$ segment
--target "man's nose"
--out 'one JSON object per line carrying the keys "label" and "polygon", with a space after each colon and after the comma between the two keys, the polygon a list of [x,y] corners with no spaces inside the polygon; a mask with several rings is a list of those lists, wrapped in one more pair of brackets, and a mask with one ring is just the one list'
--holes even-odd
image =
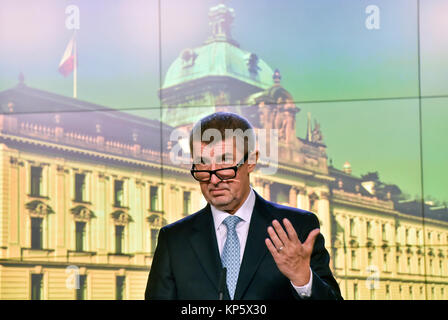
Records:
{"label": "man's nose", "polygon": [[212,174],[210,178],[210,183],[215,184],[213,185],[217,185],[220,181],[221,183],[221,179],[220,179],[215,175],[217,174]]}

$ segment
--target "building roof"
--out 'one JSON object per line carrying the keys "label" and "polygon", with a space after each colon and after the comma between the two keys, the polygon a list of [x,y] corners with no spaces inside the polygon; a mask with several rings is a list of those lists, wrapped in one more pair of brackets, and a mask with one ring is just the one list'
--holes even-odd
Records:
{"label": "building roof", "polygon": [[232,38],[231,31],[232,23],[235,15],[234,10],[221,3],[211,8],[209,13],[211,32],[209,39],[201,46],[191,49],[184,49],[169,68],[166,74],[162,89],[173,87],[187,82],[211,76],[214,77],[228,77],[236,79],[262,89],[267,89],[273,85],[273,72],[269,65],[261,59],[254,53],[241,49],[236,41]]}
{"label": "building roof", "polygon": [[[183,50],[179,57],[173,62],[167,71],[163,86],[163,89],[210,76],[229,77],[263,89],[267,89],[273,85],[272,76],[273,72],[269,65],[253,53],[243,50],[228,42],[216,41],[194,49],[189,49]],[[195,62],[188,62],[192,60]]]}
{"label": "building roof", "polygon": [[23,82],[16,87],[0,92],[0,113],[6,115],[14,115],[18,122],[17,132],[36,131],[36,138],[41,130],[51,132],[56,127],[63,128],[64,134],[71,134],[75,137],[86,137],[86,139],[102,136],[117,143],[130,146],[137,144],[146,149],[154,150],[158,152],[166,148],[166,143],[162,146],[160,136],[162,132],[165,142],[173,128],[158,121],[136,116],[116,109],[56,94],[26,86]]}

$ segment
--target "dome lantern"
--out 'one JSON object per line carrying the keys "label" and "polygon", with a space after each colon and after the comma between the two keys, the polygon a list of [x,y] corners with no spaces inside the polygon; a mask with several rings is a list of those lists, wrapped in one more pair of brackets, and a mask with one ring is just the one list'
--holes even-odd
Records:
{"label": "dome lantern", "polygon": [[210,8],[209,13],[209,17],[210,21],[209,24],[211,27],[211,34],[209,38],[205,44],[216,41],[221,41],[228,42],[238,47],[240,46],[233,38],[231,34],[231,28],[235,17],[235,13],[234,9],[229,7],[221,1],[218,5]]}

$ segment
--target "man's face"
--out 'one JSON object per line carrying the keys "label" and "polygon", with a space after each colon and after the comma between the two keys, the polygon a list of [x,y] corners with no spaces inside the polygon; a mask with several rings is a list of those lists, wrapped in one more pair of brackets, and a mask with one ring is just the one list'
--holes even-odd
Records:
{"label": "man's face", "polygon": [[[256,164],[249,164],[247,161],[238,168],[236,176],[232,179],[226,180],[222,180],[213,174],[209,182],[200,182],[201,191],[208,203],[223,211],[235,211],[240,207],[250,191],[249,173],[254,170]],[[197,153],[200,149],[200,154],[195,154],[193,158],[196,170],[213,170],[235,166],[238,163],[244,158],[243,148],[237,148],[232,138],[226,140],[208,145],[204,143],[197,142],[193,151]]]}

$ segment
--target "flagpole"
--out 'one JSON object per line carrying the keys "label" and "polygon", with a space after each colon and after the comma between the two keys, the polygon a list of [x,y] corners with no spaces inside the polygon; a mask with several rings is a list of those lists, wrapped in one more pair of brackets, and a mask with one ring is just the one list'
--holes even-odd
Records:
{"label": "flagpole", "polygon": [[76,29],[75,29],[73,37],[74,39],[74,61],[73,80],[73,98],[77,98],[77,42],[75,37],[76,33]]}

